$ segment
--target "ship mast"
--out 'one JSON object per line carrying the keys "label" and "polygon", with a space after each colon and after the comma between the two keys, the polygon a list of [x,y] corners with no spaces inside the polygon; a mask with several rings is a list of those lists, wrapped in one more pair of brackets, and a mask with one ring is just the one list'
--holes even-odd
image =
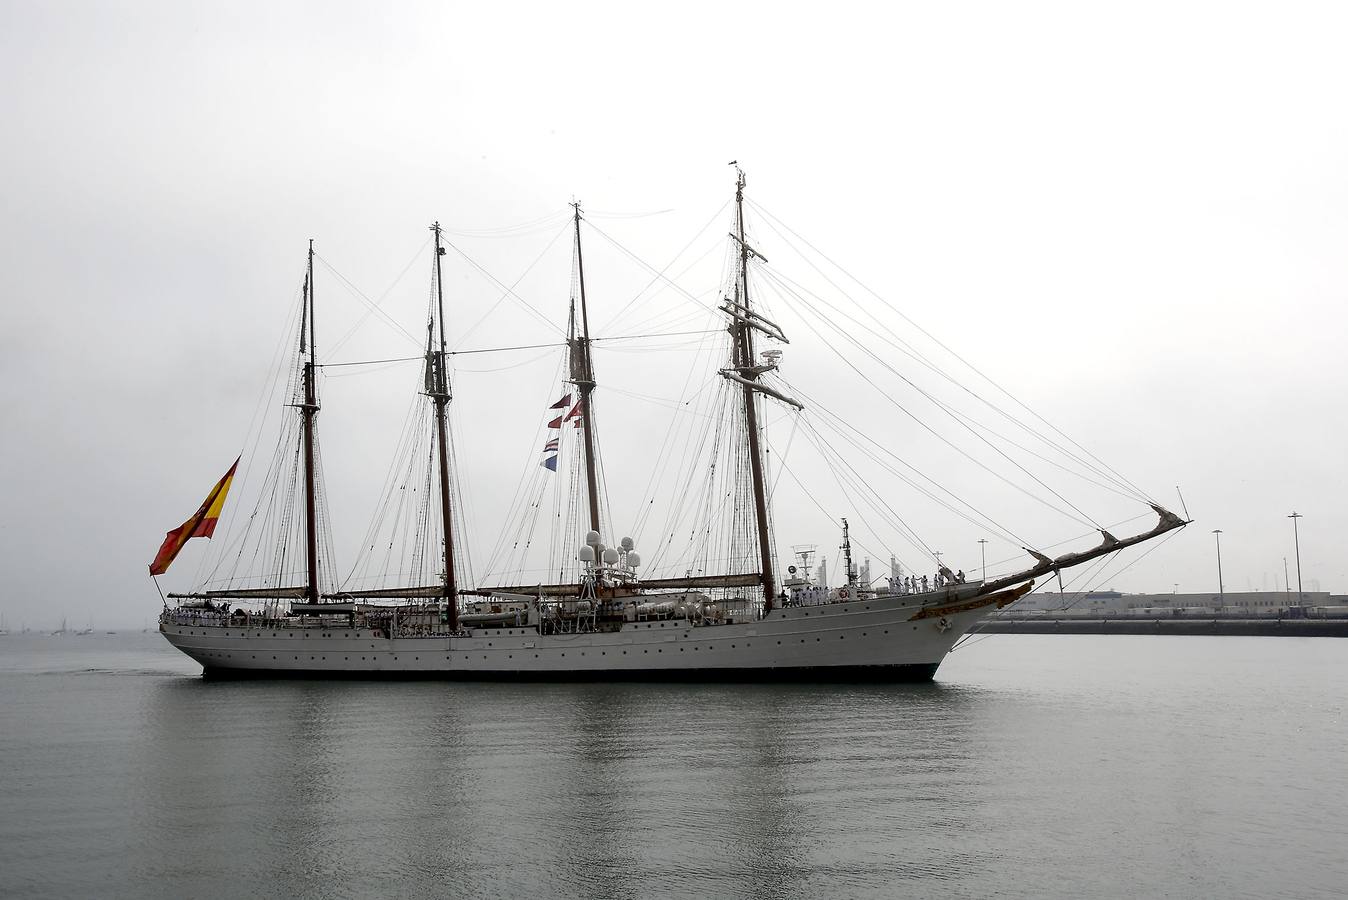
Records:
{"label": "ship mast", "polygon": [[458,629],[457,589],[455,573],[449,474],[446,411],[450,397],[446,363],[447,362],[441,257],[446,253],[441,244],[441,227],[437,221],[432,227],[435,237],[435,273],[439,330],[439,350],[434,350],[435,337],[433,329],[428,336],[427,360],[428,370],[427,389],[435,404],[437,433],[441,515],[443,536],[443,563],[445,570],[443,597],[447,607],[448,623],[451,632]]}
{"label": "ship mast", "polygon": [[305,349],[306,317],[308,333],[308,353],[303,372],[304,402],[300,405],[305,479],[305,506],[307,583],[305,594],[308,604],[319,603],[315,458],[314,419],[319,408],[316,389],[316,356],[314,320],[313,242],[311,238],[309,245],[304,308],[306,314],[301,320],[300,341],[301,354]]}
{"label": "ship mast", "polygon": [[595,444],[593,425],[592,393],[595,387],[587,309],[580,228],[581,219],[579,202],[573,202],[575,234],[575,250],[581,312],[581,334],[578,339],[572,338],[573,363],[572,368],[572,379],[579,389],[581,425],[584,434],[586,479],[590,530],[600,532],[598,484],[597,479]]}
{"label": "ship mast", "polygon": [[736,315],[732,329],[733,340],[732,363],[744,381],[742,388],[757,528],[765,614],[771,611],[774,603],[773,588],[774,577],[769,531],[765,485],[755,391],[759,372],[754,361],[753,339],[749,321],[751,310],[747,278],[748,262],[751,251],[745,239],[743,207],[743,194],[746,181],[742,170],[737,169],[736,198],[736,226],[740,260],[736,302],[743,312]]}
{"label": "ship mast", "polygon": [[854,586],[856,581],[856,574],[852,562],[851,548],[848,523],[846,518],[842,518],[843,541],[842,546],[844,557],[845,570],[848,586]]}

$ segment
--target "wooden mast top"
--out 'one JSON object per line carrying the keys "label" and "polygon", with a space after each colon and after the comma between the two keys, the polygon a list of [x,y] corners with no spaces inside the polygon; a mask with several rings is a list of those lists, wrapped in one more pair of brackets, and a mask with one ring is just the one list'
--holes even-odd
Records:
{"label": "wooden mast top", "polygon": [[600,532],[599,497],[597,475],[592,394],[595,387],[595,380],[592,362],[580,229],[581,216],[579,202],[573,202],[575,235],[575,250],[581,312],[581,335],[572,342],[572,354],[580,354],[572,368],[572,380],[580,390],[580,406],[581,426],[584,435],[586,478],[590,530]]}

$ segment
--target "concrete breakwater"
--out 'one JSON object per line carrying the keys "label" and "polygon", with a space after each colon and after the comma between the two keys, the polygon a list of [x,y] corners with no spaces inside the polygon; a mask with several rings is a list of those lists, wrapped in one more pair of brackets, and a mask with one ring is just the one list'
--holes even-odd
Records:
{"label": "concrete breakwater", "polygon": [[1135,635],[1227,635],[1231,636],[1348,637],[1348,619],[1185,617],[1172,616],[1162,617],[1092,618],[1075,616],[1066,618],[996,616],[984,621],[975,629],[979,633],[1004,634],[1112,634]]}

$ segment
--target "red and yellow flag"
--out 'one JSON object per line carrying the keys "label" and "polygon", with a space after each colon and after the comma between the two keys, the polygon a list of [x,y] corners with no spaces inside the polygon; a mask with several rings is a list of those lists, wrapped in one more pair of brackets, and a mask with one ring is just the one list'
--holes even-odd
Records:
{"label": "red and yellow flag", "polygon": [[197,512],[179,528],[169,532],[149,568],[152,576],[164,573],[189,539],[196,537],[212,537],[239,461],[237,458],[228,471],[213,488]]}

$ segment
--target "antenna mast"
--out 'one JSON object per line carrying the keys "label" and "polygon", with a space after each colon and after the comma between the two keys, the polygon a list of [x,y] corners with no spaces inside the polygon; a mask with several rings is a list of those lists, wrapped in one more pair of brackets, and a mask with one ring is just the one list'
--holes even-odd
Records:
{"label": "antenna mast", "polygon": [[845,570],[848,586],[854,586],[856,582],[856,573],[853,567],[848,523],[846,518],[842,518],[843,534],[842,550],[844,555]]}
{"label": "antenna mast", "polygon": [[435,274],[439,331],[439,350],[434,349],[434,332],[428,335],[428,392],[435,402],[443,543],[443,563],[445,570],[443,597],[447,608],[448,624],[451,631],[458,630],[457,588],[454,564],[454,553],[447,438],[446,409],[450,396],[446,362],[447,358],[441,260],[446,251],[441,244],[441,227],[437,221],[432,227],[435,237]]}

